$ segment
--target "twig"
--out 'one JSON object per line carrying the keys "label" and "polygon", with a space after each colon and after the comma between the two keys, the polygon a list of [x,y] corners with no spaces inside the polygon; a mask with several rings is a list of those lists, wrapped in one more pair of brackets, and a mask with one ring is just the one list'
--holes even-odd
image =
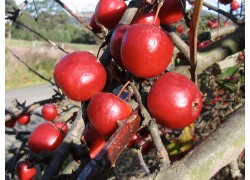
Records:
{"label": "twig", "polygon": [[69,13],[77,20],[82,24],[89,30],[94,33],[94,35],[100,39],[101,40],[103,40],[103,37],[102,37],[98,34],[94,32],[91,26],[78,16],[77,15],[73,13],[73,11],[68,8],[64,3],[59,0],[54,0]]}
{"label": "twig", "polygon": [[197,76],[196,72],[197,60],[197,44],[198,26],[202,9],[203,0],[199,0],[201,1],[195,1],[194,10],[190,23],[190,39],[189,37],[190,45],[190,68],[191,78],[194,83],[197,84]]}
{"label": "twig", "polygon": [[137,102],[139,105],[141,112],[142,115],[144,119],[141,126],[142,128],[148,125],[151,119],[152,119],[149,113],[143,104],[141,96],[136,86],[135,81],[131,81],[133,82],[130,82],[130,84],[134,92],[135,97]]}
{"label": "twig", "polygon": [[36,71],[32,69],[29,65],[22,60],[21,59],[21,58],[16,55],[12,50],[7,47],[7,48],[10,52],[15,58],[26,66],[29,70],[42,79],[48,82],[53,86],[56,84],[50,80],[52,79],[50,78],[48,79],[46,78],[42,75]]}
{"label": "twig", "polygon": [[53,97],[55,98],[51,98],[43,100],[36,102],[35,102],[32,104],[18,111],[11,113],[5,115],[5,121],[9,121],[25,113],[30,113],[35,109],[39,107],[44,104],[54,102],[63,100],[62,99],[62,97]]}
{"label": "twig", "polygon": [[130,84],[134,92],[134,94],[141,110],[141,113],[144,119],[142,123],[142,127],[148,126],[148,128],[150,132],[156,148],[157,150],[157,160],[161,162],[161,165],[166,166],[170,166],[170,162],[167,151],[166,150],[161,140],[158,127],[154,119],[152,119],[149,113],[145,107],[144,106],[142,102],[141,96],[138,90],[134,81],[133,80]]}
{"label": "twig", "polygon": [[140,165],[144,170],[146,173],[146,175],[150,174],[150,171],[145,162],[142,155],[141,147],[137,150],[137,154],[140,164]]}
{"label": "twig", "polygon": [[[232,20],[235,24],[240,25],[241,25],[245,22],[244,21],[237,19],[234,15],[224,11],[213,6],[208,3],[204,2],[203,1],[203,5],[209,9],[210,9],[223,15],[227,17]],[[200,2],[198,1],[197,1],[195,2]]]}
{"label": "twig", "polygon": [[124,90],[128,85],[130,82],[131,81],[127,81],[125,84],[118,93],[117,96],[117,97],[121,97],[120,96]]}
{"label": "twig", "polygon": [[20,4],[18,9],[16,9],[13,7],[14,12],[6,12],[13,15],[12,16],[8,16],[4,19],[8,19],[12,21],[16,21],[17,17],[18,17],[22,10],[29,2],[30,1],[32,0],[26,0]]}
{"label": "twig", "polygon": [[32,132],[28,131],[17,131],[15,128],[13,131],[7,130],[5,130],[5,134],[12,135],[28,135]]}
{"label": "twig", "polygon": [[62,51],[67,54],[69,54],[69,52],[68,52],[54,42],[48,39],[42,35],[31,28],[27,26],[22,23],[17,21],[12,21],[15,23],[25,28],[34,33],[46,41],[52,45],[56,47]]}

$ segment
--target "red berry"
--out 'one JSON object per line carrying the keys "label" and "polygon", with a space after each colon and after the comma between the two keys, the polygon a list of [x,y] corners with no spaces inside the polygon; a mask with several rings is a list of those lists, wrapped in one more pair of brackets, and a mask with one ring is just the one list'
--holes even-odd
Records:
{"label": "red berry", "polygon": [[208,20],[208,26],[213,29],[216,28],[218,28],[219,25],[218,22],[212,20]]}
{"label": "red berry", "polygon": [[100,0],[97,5],[95,11],[95,17],[96,15],[95,21],[110,30],[115,28],[118,23],[123,15],[127,8],[127,6],[124,0]]}
{"label": "red berry", "polygon": [[20,116],[17,120],[18,123],[22,125],[25,125],[29,123],[30,121],[30,114],[24,114]]}
{"label": "red berry", "polygon": [[27,161],[19,161],[16,165],[16,172],[19,179],[20,180],[31,180],[35,177],[36,173],[36,168],[34,167],[28,168],[29,166],[29,162]]}
{"label": "red berry", "polygon": [[178,33],[182,33],[183,31],[183,26],[182,25],[178,25],[176,28],[176,30]]}
{"label": "red berry", "polygon": [[183,128],[191,124],[196,120],[200,113],[202,108],[202,99],[201,94],[195,84],[189,79],[182,75],[172,72],[168,72],[160,77],[160,78],[156,80],[149,92],[147,99],[147,103],[148,109],[152,116],[156,119],[157,123],[161,124],[166,127],[175,129],[179,128]]}
{"label": "red berry", "polygon": [[[169,25],[175,23],[183,18],[183,12],[179,4],[178,5],[178,0],[166,0],[163,5],[161,9],[160,8],[159,17],[162,24]],[[184,0],[182,0],[182,2],[184,6],[184,9],[186,6],[186,1]]]}
{"label": "red berry", "polygon": [[[140,23],[145,24],[152,24],[150,25],[160,26],[160,18],[158,16],[156,17],[156,12],[152,11],[148,13],[140,13],[142,14],[137,13],[133,19],[131,23],[132,24]],[[156,18],[156,20],[154,19]],[[155,24],[154,22],[155,20]]]}
{"label": "red berry", "polygon": [[78,51],[69,54],[65,56],[56,64],[54,72],[54,76],[55,82],[59,88],[61,88],[66,95],[71,99],[77,101],[84,101],[88,100],[96,93],[102,91],[105,85],[106,81],[106,72],[103,66],[99,61],[92,53],[85,51]]}
{"label": "red berry", "polygon": [[240,5],[239,4],[236,0],[235,0],[231,2],[230,6],[233,11],[238,9]]}
{"label": "red berry", "polygon": [[95,18],[95,13],[94,13],[91,18],[89,24],[92,28],[93,32],[97,33],[101,33],[102,31],[101,26],[96,23]]}
{"label": "red berry", "polygon": [[34,153],[39,153],[43,151],[54,151],[58,147],[65,137],[61,130],[60,132],[58,129],[53,123],[49,122],[44,122],[36,127],[31,133],[28,139],[28,146],[30,150]]}
{"label": "red berry", "polygon": [[51,104],[45,104],[42,108],[42,116],[45,120],[52,121],[58,116],[58,114],[57,107],[55,105]]}
{"label": "red berry", "polygon": [[130,105],[125,101],[121,99],[113,94],[109,93],[100,92],[100,93],[95,94],[91,99],[87,108],[87,112],[89,120],[94,129],[102,136],[106,138],[110,137],[115,131],[118,127],[118,120],[124,120],[129,117],[132,112],[132,109]]}
{"label": "red berry", "polygon": [[110,41],[110,49],[112,56],[114,60],[117,64],[118,65],[123,68],[124,68],[124,66],[121,59],[121,45],[123,36],[126,31],[130,26],[131,25],[121,25],[123,26],[119,26],[113,33]]}
{"label": "red berry", "polygon": [[124,35],[122,40],[121,51],[121,55],[123,64],[127,70],[137,77],[146,78],[150,78],[158,75],[164,71],[169,64],[172,58],[174,46],[171,38],[167,34],[167,32],[165,32],[159,28],[155,26],[147,24],[133,24],[127,30]]}

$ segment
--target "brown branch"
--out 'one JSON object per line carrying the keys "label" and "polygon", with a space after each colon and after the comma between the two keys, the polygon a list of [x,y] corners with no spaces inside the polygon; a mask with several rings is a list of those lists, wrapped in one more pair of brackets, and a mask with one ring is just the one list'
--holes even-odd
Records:
{"label": "brown branch", "polygon": [[[204,70],[210,66],[224,59],[228,56],[243,50],[244,48],[245,50],[245,26],[241,26],[234,32],[220,39],[208,46],[204,48],[197,53],[197,69],[196,67],[197,74],[200,74]],[[179,66],[174,69],[174,71],[189,77],[190,75],[188,66]],[[186,46],[179,46],[180,50],[186,50]]]}
{"label": "brown branch", "polygon": [[150,171],[145,162],[142,155],[141,147],[137,150],[137,154],[140,165],[143,169],[145,171],[146,175],[150,174]]}
{"label": "brown branch", "polygon": [[58,174],[65,160],[70,152],[71,148],[71,143],[75,143],[78,144],[82,143],[80,141],[83,131],[85,127],[84,121],[82,117],[82,110],[81,108],[78,112],[74,122],[70,129],[65,138],[58,148],[55,150],[54,155],[51,160],[41,179],[44,180],[52,179],[52,177]]}
{"label": "brown branch", "polygon": [[43,100],[36,102],[35,102],[32,104],[18,111],[11,113],[5,115],[5,121],[9,121],[20,116],[21,115],[25,113],[30,113],[35,109],[47,103],[55,102],[57,101],[61,101],[62,99],[62,97],[55,97],[51,98]]}
{"label": "brown branch", "polygon": [[54,0],[62,7],[70,14],[78,21],[82,24],[89,30],[94,33],[94,35],[100,39],[101,40],[103,40],[103,37],[102,37],[98,34],[93,31],[92,27],[81,18],[74,13],[72,12],[74,11],[70,10],[71,9],[67,7],[64,3],[59,0]]}
{"label": "brown branch", "polygon": [[197,60],[197,44],[198,26],[202,9],[203,0],[199,0],[201,1],[195,1],[194,9],[191,20],[189,25],[190,25],[189,41],[190,43],[190,69],[191,79],[196,85],[197,83],[197,76],[196,72]]}
{"label": "brown branch", "polygon": [[141,96],[138,90],[134,81],[133,80],[130,84],[134,92],[134,94],[141,110],[141,113],[144,119],[143,120],[141,128],[147,126],[150,132],[156,148],[157,152],[157,161],[161,162],[160,163],[160,167],[161,165],[166,166],[170,166],[170,162],[168,154],[161,140],[158,127],[154,119],[152,119],[149,113],[145,107],[142,102]]}
{"label": "brown branch", "polygon": [[221,14],[228,18],[232,20],[235,24],[240,25],[244,24],[244,21],[237,19],[234,15],[224,11],[218,8],[213,6],[208,3],[205,2],[202,4],[210,10],[212,10],[219,13],[220,14]]}
{"label": "brown branch", "polygon": [[114,166],[117,159],[121,153],[126,147],[130,140],[137,131],[138,131],[140,124],[141,119],[140,118],[136,111],[134,111],[132,115],[127,119],[123,121],[120,122],[119,127],[107,142],[104,147],[98,155],[87,164],[78,177],[78,179],[104,179],[108,172],[110,168]]}
{"label": "brown branch", "polygon": [[52,79],[50,78],[48,79],[46,78],[42,75],[34,70],[26,63],[22,60],[21,59],[21,58],[16,55],[12,50],[7,47],[7,48],[10,52],[15,58],[26,66],[29,70],[42,79],[48,82],[53,86],[56,84],[50,80]]}
{"label": "brown branch", "polygon": [[245,145],[245,107],[243,106],[238,110],[231,115],[224,123],[211,134],[201,143],[188,153],[182,160],[178,161],[171,166],[171,168],[162,169],[162,170],[148,177],[143,178],[143,180],[152,179],[162,180],[167,179],[171,179],[174,177],[175,180],[190,179],[200,179],[201,177],[204,179],[209,179],[222,168],[238,158],[241,153],[244,149]]}
{"label": "brown branch", "polygon": [[139,90],[138,92],[138,87],[137,89],[135,81],[131,81],[133,82],[130,82],[130,84],[133,90],[136,100],[139,105],[141,112],[141,113],[143,117],[144,118],[141,126],[142,128],[148,125],[151,119],[152,119],[149,113],[143,104],[141,96]]}
{"label": "brown branch", "polygon": [[46,41],[50,44],[54,46],[55,47],[56,47],[62,51],[67,54],[69,54],[69,52],[68,52],[54,42],[48,39],[42,35],[31,28],[27,26],[22,23],[17,21],[12,21],[15,23],[25,28],[34,33]]}

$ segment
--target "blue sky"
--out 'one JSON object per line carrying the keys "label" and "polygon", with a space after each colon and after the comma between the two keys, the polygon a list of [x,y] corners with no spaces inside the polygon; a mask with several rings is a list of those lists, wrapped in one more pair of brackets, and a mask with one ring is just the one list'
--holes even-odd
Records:
{"label": "blue sky", "polygon": [[[60,0],[63,2],[72,10],[75,12],[90,11],[94,11],[96,5],[99,0]],[[203,0],[206,2],[211,4],[215,6],[217,6],[217,0]],[[230,7],[229,5],[225,6],[226,5],[220,5],[220,8],[227,11],[231,8]],[[17,4],[21,4],[24,0],[16,0]],[[188,2],[187,4],[187,8],[190,8],[190,6]],[[208,9],[206,8],[204,7],[204,9]],[[239,0],[237,1],[241,2]]]}

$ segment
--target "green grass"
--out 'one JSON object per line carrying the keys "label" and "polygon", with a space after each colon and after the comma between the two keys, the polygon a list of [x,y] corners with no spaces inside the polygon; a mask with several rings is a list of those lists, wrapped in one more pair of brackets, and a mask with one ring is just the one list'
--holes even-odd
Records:
{"label": "green grass", "polygon": [[[34,70],[42,75],[47,78],[53,78],[53,74],[55,62],[59,59],[66,55],[59,50],[54,48],[46,42],[38,41],[35,42],[35,49],[31,41],[17,40],[12,39],[10,40],[5,40],[6,46],[12,50],[18,56],[24,61]],[[18,61],[15,57],[10,54],[6,48],[5,71],[5,89],[9,90],[10,89],[29,86],[42,84],[47,82],[40,78],[32,72],[28,70],[28,69],[25,65]],[[91,51],[95,54],[98,49],[99,45],[74,44],[64,43],[64,48],[70,52],[80,50]],[[38,50],[44,49],[42,53]]]}

